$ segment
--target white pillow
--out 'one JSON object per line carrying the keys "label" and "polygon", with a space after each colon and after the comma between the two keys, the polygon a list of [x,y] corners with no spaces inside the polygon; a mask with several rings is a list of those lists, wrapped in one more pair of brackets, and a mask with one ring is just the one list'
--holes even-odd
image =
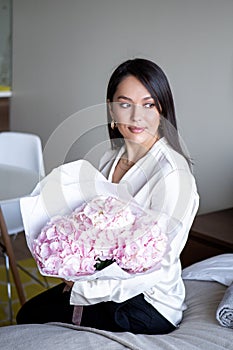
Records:
{"label": "white pillow", "polygon": [[195,280],[216,281],[224,285],[228,286],[233,283],[233,254],[222,254],[217,256],[209,258],[205,260],[201,261],[183,269],[182,275],[182,279]]}

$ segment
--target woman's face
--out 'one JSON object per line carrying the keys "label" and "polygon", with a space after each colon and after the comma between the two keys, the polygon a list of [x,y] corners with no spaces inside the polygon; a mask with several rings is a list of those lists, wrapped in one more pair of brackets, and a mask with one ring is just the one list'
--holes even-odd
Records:
{"label": "woman's face", "polygon": [[131,75],[123,79],[118,86],[113,98],[113,103],[110,103],[110,113],[112,118],[117,124],[119,131],[124,138],[126,142],[130,141],[144,146],[149,149],[158,139],[158,130],[160,119],[160,115],[156,107],[153,99],[148,91],[138,79]]}

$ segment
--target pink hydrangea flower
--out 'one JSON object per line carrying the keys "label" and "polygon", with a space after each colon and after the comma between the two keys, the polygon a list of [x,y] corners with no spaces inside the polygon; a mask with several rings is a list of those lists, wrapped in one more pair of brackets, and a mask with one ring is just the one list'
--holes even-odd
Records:
{"label": "pink hydrangea flower", "polygon": [[[32,249],[33,254],[41,271],[46,274],[69,279],[73,277],[92,274],[96,271],[96,263],[100,261],[105,261],[110,260],[114,261],[123,269],[131,273],[135,273],[144,272],[160,262],[167,248],[167,244],[166,229],[164,223],[160,225],[149,215],[137,206],[122,201],[114,197],[110,197],[98,196],[88,203],[74,210],[70,215],[64,216],[57,216],[51,219],[49,223],[42,229],[40,234],[34,241]],[[162,226],[165,230],[160,230]]]}

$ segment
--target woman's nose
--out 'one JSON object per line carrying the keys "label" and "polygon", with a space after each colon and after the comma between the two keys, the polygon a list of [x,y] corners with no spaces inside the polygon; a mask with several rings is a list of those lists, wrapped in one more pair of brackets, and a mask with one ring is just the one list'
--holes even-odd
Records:
{"label": "woman's nose", "polygon": [[131,111],[131,120],[134,121],[140,121],[143,117],[143,108],[140,106],[135,104],[134,106],[133,104],[133,107]]}

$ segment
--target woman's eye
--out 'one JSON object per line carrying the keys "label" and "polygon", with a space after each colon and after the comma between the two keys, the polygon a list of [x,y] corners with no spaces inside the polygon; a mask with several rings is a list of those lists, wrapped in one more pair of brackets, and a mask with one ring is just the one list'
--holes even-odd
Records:
{"label": "woman's eye", "polygon": [[125,102],[124,104],[123,102],[119,104],[120,106],[121,107],[125,109],[129,108],[131,105],[131,104]]}
{"label": "woman's eye", "polygon": [[155,107],[155,104],[153,103],[147,103],[143,106],[146,108],[150,109]]}

